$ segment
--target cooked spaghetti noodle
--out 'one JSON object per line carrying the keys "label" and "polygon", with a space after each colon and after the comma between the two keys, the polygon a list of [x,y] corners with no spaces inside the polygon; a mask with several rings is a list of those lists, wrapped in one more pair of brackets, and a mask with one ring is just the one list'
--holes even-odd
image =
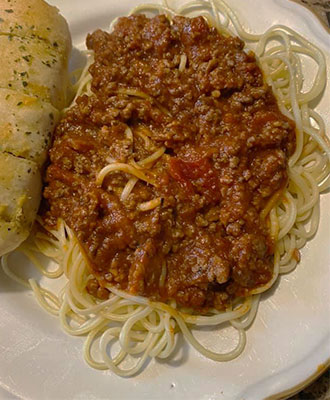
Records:
{"label": "cooked spaghetti noodle", "polygon": [[[121,376],[130,376],[139,372],[148,358],[168,358],[173,352],[179,331],[198,352],[215,361],[226,361],[235,358],[243,351],[246,341],[246,329],[252,322],[257,312],[260,295],[272,286],[280,274],[292,271],[300,259],[299,251],[317,230],[319,218],[319,194],[330,187],[330,149],[322,119],[309,105],[324,89],[326,77],[325,60],[320,50],[289,28],[278,25],[272,27],[260,36],[245,31],[231,8],[221,0],[194,0],[175,10],[164,0],[162,5],[142,5],[135,8],[131,14],[152,11],[166,14],[169,20],[178,14],[189,16],[196,14],[203,16],[224,35],[230,35],[232,27],[241,39],[256,44],[255,51],[265,75],[266,82],[272,87],[282,113],[296,123],[296,148],[289,160],[289,185],[274,195],[261,213],[261,218],[268,221],[270,237],[275,241],[273,276],[267,283],[250,291],[249,296],[237,299],[222,312],[210,308],[208,315],[199,315],[191,310],[178,307],[175,301],[164,303],[129,294],[109,284],[104,285],[111,294],[107,300],[99,300],[88,293],[86,287],[92,276],[85,253],[73,232],[64,221],[59,219],[57,229],[50,230],[51,236],[45,234],[45,230],[39,230],[20,249],[45,276],[52,279],[64,274],[68,282],[57,297],[32,279],[25,281],[15,275],[9,267],[9,255],[2,257],[2,267],[9,276],[33,290],[40,305],[49,312],[59,318],[62,328],[71,335],[87,335],[84,347],[84,357],[89,365],[98,369],[109,369]],[[164,155],[165,147],[154,149],[146,129],[132,134],[132,130],[126,130],[127,141],[133,143],[136,135],[142,137],[151,155],[139,161],[135,160],[125,164],[111,158],[95,179],[101,186],[108,174],[124,171],[128,179],[120,194],[121,201],[126,202],[140,180],[154,185],[152,174],[152,165]],[[192,334],[193,327],[222,325],[229,322],[237,332],[238,339],[233,349],[224,353],[216,353],[205,348]],[[305,92],[301,56],[308,56],[316,62],[318,69],[312,86]],[[76,98],[83,93],[91,94],[91,78],[87,65],[79,81]],[[163,114],[168,115],[169,111],[145,93],[134,90],[122,89],[121,93],[138,98],[143,98],[155,103]],[[54,271],[45,270],[37,258],[40,252],[56,261],[58,268]],[[140,210],[148,210],[161,206],[162,198],[155,198],[139,204]],[[163,263],[159,280],[160,286],[164,285],[167,273],[167,265]],[[182,72],[187,66],[187,55],[181,55],[177,68]],[[119,353],[114,357],[108,348],[114,343],[119,344]],[[129,355],[136,362],[122,369]],[[40,218],[37,223],[44,225]]]}

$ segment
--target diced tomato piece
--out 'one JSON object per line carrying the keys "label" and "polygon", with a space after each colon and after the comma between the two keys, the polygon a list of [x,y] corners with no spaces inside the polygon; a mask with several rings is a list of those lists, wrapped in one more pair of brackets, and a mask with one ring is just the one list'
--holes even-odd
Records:
{"label": "diced tomato piece", "polygon": [[203,158],[197,161],[185,161],[181,159],[173,157],[169,163],[169,170],[171,177],[182,184],[190,195],[198,191],[198,187],[203,189],[203,194],[210,199],[219,200],[220,196],[219,181],[216,171],[212,167],[211,163],[208,158]]}

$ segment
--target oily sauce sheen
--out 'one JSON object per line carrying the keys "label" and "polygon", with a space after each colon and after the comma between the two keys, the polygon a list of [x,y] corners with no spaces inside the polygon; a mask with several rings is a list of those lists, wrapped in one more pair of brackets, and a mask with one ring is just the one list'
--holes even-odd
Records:
{"label": "oily sauce sheen", "polygon": [[[175,300],[180,305],[202,311],[214,307],[221,310],[234,299],[269,281],[273,271],[273,244],[265,221],[261,220],[260,214],[272,197],[284,188],[287,182],[287,161],[295,147],[295,125],[279,111],[273,92],[267,85],[253,53],[243,51],[244,44],[239,38],[222,36],[201,17],[193,18],[175,17],[171,24],[164,15],[150,19],[143,15],[120,18],[111,34],[98,30],[87,37],[87,47],[95,52],[95,62],[90,68],[93,96],[82,95],[67,113],[57,128],[46,177],[44,218],[49,227],[54,227],[58,218],[62,218],[75,232],[87,256],[95,278],[88,282],[88,291],[97,297],[106,298],[109,292],[103,286],[110,284],[131,293],[162,301]],[[108,174],[101,187],[96,184],[97,174],[111,160],[126,164],[146,158],[163,146],[167,149],[146,173],[155,184],[139,180],[127,200],[121,202],[120,195],[131,175],[120,171]],[[139,210],[139,204],[161,197],[161,204],[150,211]],[[136,89],[149,96],[142,98],[122,93],[122,89]],[[129,125],[134,135],[134,142],[124,133]],[[186,57],[185,68],[179,71],[182,56]],[[161,281],[162,272],[166,271],[165,280]]]}

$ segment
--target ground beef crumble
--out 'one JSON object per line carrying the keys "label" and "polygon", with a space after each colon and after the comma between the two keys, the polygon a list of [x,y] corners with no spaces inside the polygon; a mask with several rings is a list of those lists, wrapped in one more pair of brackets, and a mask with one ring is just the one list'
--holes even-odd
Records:
{"label": "ground beef crumble", "polygon": [[[44,218],[48,226],[54,226],[59,216],[73,229],[85,250],[96,279],[89,282],[88,290],[97,297],[106,298],[105,282],[129,292],[162,301],[174,299],[181,305],[203,311],[211,307],[222,309],[235,297],[246,295],[250,290],[270,281],[273,269],[273,245],[265,222],[259,215],[272,196],[285,187],[287,180],[287,161],[295,146],[295,124],[280,113],[271,89],[267,86],[253,53],[244,51],[241,39],[222,36],[201,17],[193,18],[175,17],[172,23],[163,15],[150,19],[143,15],[120,18],[112,34],[99,30],[87,36],[87,47],[95,52],[95,61],[90,68],[93,96],[80,96],[75,106],[68,111],[57,128],[46,176]],[[98,172],[112,160],[122,163],[131,163],[147,157],[162,146],[166,147],[165,153],[147,172],[156,184],[152,185],[139,180],[127,200],[121,201],[119,196],[131,175],[121,172],[109,174],[100,188],[95,182]],[[161,197],[161,205],[150,211],[140,211],[138,204]],[[124,89],[137,90],[145,94],[144,99],[129,95]],[[167,270],[164,285],[159,285],[163,265]],[[134,134],[133,144],[125,132],[128,125]],[[184,69],[178,68],[186,60]]]}

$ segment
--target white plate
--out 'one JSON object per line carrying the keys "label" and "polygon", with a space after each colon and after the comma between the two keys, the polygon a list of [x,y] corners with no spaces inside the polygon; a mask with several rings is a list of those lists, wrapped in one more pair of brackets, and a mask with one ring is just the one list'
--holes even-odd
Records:
{"label": "white plate", "polygon": [[[11,394],[20,398],[37,400],[56,399],[166,399],[170,396],[171,400],[180,399],[233,399],[258,400],[279,393],[303,382],[325,364],[330,356],[330,251],[329,247],[330,229],[330,194],[321,199],[321,222],[317,235],[302,251],[302,261],[294,272],[281,278],[272,290],[263,297],[256,320],[247,333],[248,341],[244,353],[235,360],[225,363],[217,363],[207,360],[186,346],[168,363],[152,361],[140,375],[129,379],[120,378],[108,372],[95,371],[87,366],[82,359],[82,338],[69,337],[61,331],[56,319],[48,315],[39,308],[31,294],[0,275],[0,385]],[[287,0],[231,0],[230,4],[238,13],[245,26],[255,32],[262,32],[274,23],[281,23],[291,27],[319,46],[324,52],[328,51],[328,35],[315,16],[306,9]],[[74,45],[81,45],[87,33],[96,28],[106,28],[114,17],[125,14],[139,1],[123,0],[52,0],[51,3],[58,6],[70,24]],[[329,90],[316,107],[326,120],[326,126],[330,125]],[[223,336],[215,331],[203,335],[204,343],[219,349],[219,343],[223,343]],[[327,54],[328,67],[330,58]]]}

